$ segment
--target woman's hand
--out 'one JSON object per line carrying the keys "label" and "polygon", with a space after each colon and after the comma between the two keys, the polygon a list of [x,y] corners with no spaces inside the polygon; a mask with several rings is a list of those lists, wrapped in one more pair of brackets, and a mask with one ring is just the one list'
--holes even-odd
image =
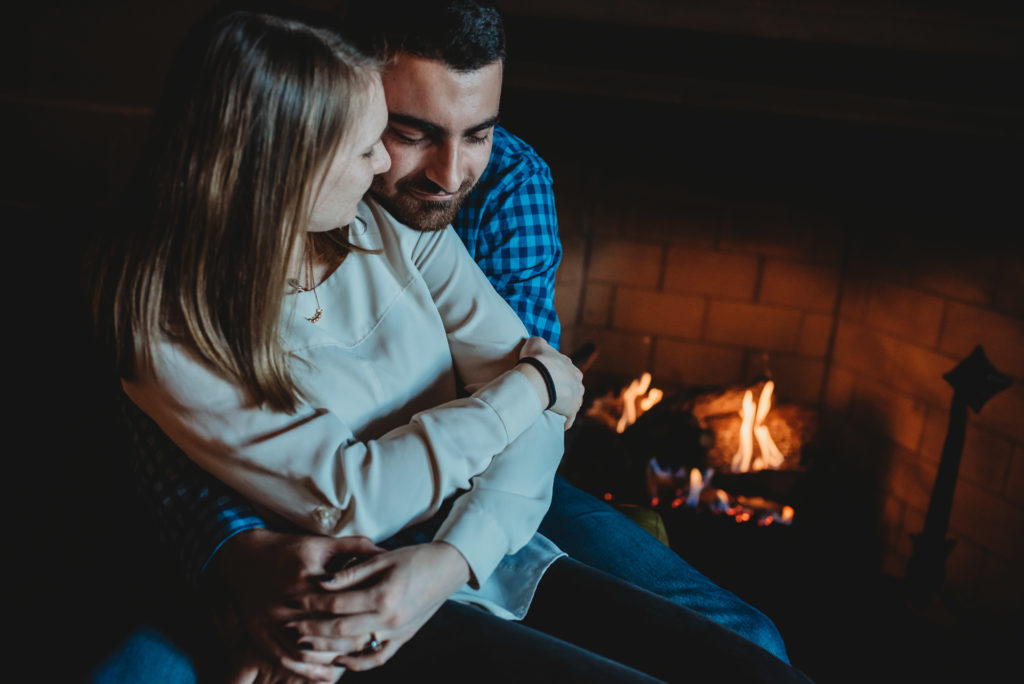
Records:
{"label": "woman's hand", "polygon": [[[541,337],[530,337],[520,350],[520,358],[529,357],[535,358],[545,366],[554,382],[556,399],[550,410],[566,417],[565,430],[571,427],[582,404],[584,389],[582,382],[583,374],[568,357],[559,352]],[[542,402],[546,406],[549,401],[548,391],[540,372],[535,368],[526,364],[520,364],[516,368],[530,379]]]}
{"label": "woman's hand", "polygon": [[[445,601],[470,579],[469,566],[456,548],[445,542],[432,542],[397,549],[377,555],[357,565],[340,570],[331,580],[322,582],[323,594],[307,594],[300,599],[303,611],[317,618],[298,620],[286,625],[298,633],[297,643],[305,659],[316,661],[318,654],[332,653],[339,654],[332,662],[354,671],[366,670],[382,665],[428,621]],[[368,647],[373,637],[380,643],[380,650],[372,651]]]}
{"label": "woman's hand", "polygon": [[216,556],[213,577],[220,584],[212,590],[225,593],[228,603],[216,615],[222,635],[237,649],[247,648],[236,668],[235,679],[240,682],[336,681],[340,673],[332,661],[338,654],[317,654],[299,649],[294,637],[288,639],[282,629],[283,623],[304,617],[300,605],[303,597],[321,593],[320,583],[349,559],[366,558],[385,551],[363,537],[333,538],[301,534],[287,534],[264,529],[252,529],[239,533],[227,541]]}

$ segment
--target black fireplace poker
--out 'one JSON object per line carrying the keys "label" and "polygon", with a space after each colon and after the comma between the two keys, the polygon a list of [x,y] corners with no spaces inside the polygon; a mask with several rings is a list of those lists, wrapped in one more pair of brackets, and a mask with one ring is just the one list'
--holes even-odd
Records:
{"label": "black fireplace poker", "polygon": [[926,608],[944,584],[946,559],[956,541],[947,538],[948,524],[965,438],[969,406],[976,414],[990,398],[1011,385],[1010,379],[994,368],[979,344],[973,352],[942,377],[954,388],[947,432],[923,530],[919,535],[913,535],[913,551],[908,565],[906,579],[911,600],[920,608]]}

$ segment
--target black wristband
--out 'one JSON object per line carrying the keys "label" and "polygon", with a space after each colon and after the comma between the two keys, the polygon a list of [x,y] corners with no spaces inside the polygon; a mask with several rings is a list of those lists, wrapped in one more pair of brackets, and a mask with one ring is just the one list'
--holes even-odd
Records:
{"label": "black wristband", "polygon": [[549,403],[544,410],[550,409],[554,404],[556,400],[556,392],[554,382],[550,373],[544,364],[538,358],[526,356],[519,359],[516,364],[527,363],[536,368],[542,377],[549,395]]}

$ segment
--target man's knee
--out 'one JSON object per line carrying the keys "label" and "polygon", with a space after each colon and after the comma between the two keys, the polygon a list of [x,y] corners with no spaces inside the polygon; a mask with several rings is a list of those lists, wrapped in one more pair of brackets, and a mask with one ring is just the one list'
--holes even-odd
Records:
{"label": "man's knee", "polygon": [[196,684],[197,676],[190,656],[158,630],[150,628],[141,628],[128,637],[91,675],[88,680],[92,684],[127,684],[146,681],[161,682],[171,684]]}
{"label": "man's knee", "polygon": [[781,634],[771,619],[755,608],[746,604],[741,604],[738,609],[739,623],[734,628],[740,635],[776,656],[784,662],[789,663],[788,655]]}

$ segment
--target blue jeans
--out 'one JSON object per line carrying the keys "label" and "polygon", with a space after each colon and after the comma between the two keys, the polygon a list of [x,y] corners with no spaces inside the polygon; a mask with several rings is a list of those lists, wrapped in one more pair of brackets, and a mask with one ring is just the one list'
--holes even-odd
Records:
{"label": "blue jeans", "polygon": [[[570,558],[560,558],[550,567],[541,581],[528,612],[522,621],[504,620],[478,608],[448,601],[386,665],[368,671],[347,673],[342,682],[401,682],[422,680],[425,668],[449,683],[519,684],[523,682],[607,682],[611,684],[655,684],[667,682],[743,682],[753,684],[810,684],[809,678],[758,646],[689,609]],[[222,675],[195,676],[189,655],[158,632],[139,631],[93,681],[183,683],[224,681]],[[198,650],[209,651],[214,639]]]}
{"label": "blue jeans", "polygon": [[772,621],[764,614],[713,582],[685,561],[676,553],[630,519],[606,503],[571,485],[562,476],[556,476],[551,507],[538,530],[576,560],[620,578],[694,611],[755,643],[785,662],[789,662],[782,638]]}
{"label": "blue jeans", "polygon": [[[538,530],[576,560],[624,580],[699,614],[754,643],[785,662],[789,662],[781,637],[769,618],[728,591],[715,584],[640,526],[607,504],[571,485],[560,475],[555,480],[552,505]],[[195,623],[195,617],[182,617],[137,629],[94,673],[89,681],[95,684],[127,684],[131,682],[152,681],[164,684],[197,684],[197,656],[208,656],[195,647],[196,642],[210,644],[212,640],[173,637],[177,630],[163,628],[163,624]],[[179,633],[194,636],[194,629],[180,629]]]}
{"label": "blue jeans", "polygon": [[197,674],[193,660],[183,645],[176,643],[161,629],[154,626],[144,626],[132,633],[92,674],[88,681],[106,684],[129,684],[135,682],[159,682],[163,684],[197,684]]}
{"label": "blue jeans", "polygon": [[528,612],[522,621],[503,620],[474,607],[447,602],[387,664],[370,671],[346,674],[342,681],[377,683],[418,681],[424,678],[425,664],[441,681],[498,684],[520,684],[524,682],[595,682],[622,684],[655,684],[667,682],[722,682],[811,684],[805,675],[744,638],[677,604],[570,558],[560,558],[548,569],[541,581]]}

